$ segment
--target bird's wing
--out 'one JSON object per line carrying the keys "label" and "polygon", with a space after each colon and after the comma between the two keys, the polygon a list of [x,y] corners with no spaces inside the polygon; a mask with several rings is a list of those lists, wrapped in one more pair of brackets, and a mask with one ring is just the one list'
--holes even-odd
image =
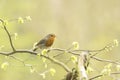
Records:
{"label": "bird's wing", "polygon": [[37,46],[39,46],[45,44],[46,40],[47,39],[43,39],[39,41],[36,45]]}

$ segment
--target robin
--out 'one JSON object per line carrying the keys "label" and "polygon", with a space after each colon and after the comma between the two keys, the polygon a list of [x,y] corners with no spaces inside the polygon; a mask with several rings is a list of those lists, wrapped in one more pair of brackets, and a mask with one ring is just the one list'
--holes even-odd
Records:
{"label": "robin", "polygon": [[49,34],[42,39],[36,44],[34,49],[32,50],[35,51],[39,48],[41,49],[45,49],[51,47],[53,43],[56,36],[54,35],[56,34]]}

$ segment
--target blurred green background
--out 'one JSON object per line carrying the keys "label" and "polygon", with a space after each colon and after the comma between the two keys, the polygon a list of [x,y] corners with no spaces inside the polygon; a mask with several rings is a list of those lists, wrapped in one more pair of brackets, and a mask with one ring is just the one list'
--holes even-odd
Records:
{"label": "blurred green background", "polygon": [[[32,20],[31,22],[26,22],[22,24],[16,23],[18,22],[13,22],[9,23],[7,27],[11,33],[11,35],[14,35],[14,33],[18,33],[18,36],[16,40],[12,36],[14,43],[15,47],[18,49],[31,49],[34,43],[38,41],[47,34],[50,33],[55,33],[57,36],[56,40],[53,46],[53,47],[58,48],[68,48],[73,44],[71,43],[75,41],[79,42],[80,48],[81,49],[86,49],[95,50],[103,48],[107,44],[115,39],[116,39],[120,40],[120,0],[0,0],[0,18],[3,19],[15,19],[19,17],[22,17],[31,16]],[[9,67],[5,71],[1,69],[0,70],[0,80],[42,80],[42,77],[35,73],[30,73],[30,71],[28,67],[23,67],[25,66],[21,63],[13,59],[9,58],[4,58],[6,57],[1,55],[0,58],[0,64],[4,63],[5,62],[9,62]],[[14,55],[24,60],[28,59],[27,60],[26,63],[36,65],[34,66],[39,72],[43,72],[48,69],[46,69],[44,69],[44,65],[39,57],[28,55],[30,54],[18,54]],[[64,76],[66,72],[60,67],[56,65],[51,63],[48,60],[48,68],[55,68],[56,72],[55,77],[51,77],[48,73],[45,80],[61,80]],[[102,58],[106,59],[119,60],[120,58],[119,49],[120,47],[115,47],[112,51],[99,55]],[[1,51],[10,51],[11,49],[9,45],[8,38],[6,34],[2,28],[0,28],[0,46],[4,45],[4,46]],[[97,71],[90,75],[93,75],[98,74],[103,67],[104,64],[99,62],[100,63],[93,61],[91,62],[91,66],[95,67],[95,71]],[[63,60],[67,58],[67,55],[63,55],[62,58],[58,57],[59,60]],[[69,66],[71,69],[73,64],[70,63]],[[107,77],[108,79],[106,80],[111,80],[113,79]],[[94,65],[100,65],[100,67],[96,66]],[[116,75],[115,78],[117,77]]]}

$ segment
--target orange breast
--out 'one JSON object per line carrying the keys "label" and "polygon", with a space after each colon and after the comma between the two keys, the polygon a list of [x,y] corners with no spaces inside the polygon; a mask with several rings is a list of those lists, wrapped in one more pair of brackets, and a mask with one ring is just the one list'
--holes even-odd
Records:
{"label": "orange breast", "polygon": [[50,47],[53,43],[54,41],[54,37],[50,37],[46,42],[46,47]]}

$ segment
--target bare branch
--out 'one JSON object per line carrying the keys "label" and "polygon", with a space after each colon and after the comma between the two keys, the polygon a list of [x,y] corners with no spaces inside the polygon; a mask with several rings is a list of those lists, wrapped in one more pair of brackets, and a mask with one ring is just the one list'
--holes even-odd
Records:
{"label": "bare branch", "polygon": [[94,56],[95,57],[91,57],[94,59],[98,61],[111,63],[115,64],[120,65],[120,63],[115,61],[103,59],[99,58]]}
{"label": "bare branch", "polygon": [[79,73],[81,73],[81,75],[78,75],[81,77],[80,80],[83,79],[88,80],[88,77],[86,72],[85,67],[84,65],[86,61],[85,62],[85,58],[87,54],[88,53],[84,51],[79,55],[78,60],[78,65]]}
{"label": "bare branch", "polygon": [[46,58],[47,59],[48,59],[58,65],[59,65],[65,69],[65,71],[70,72],[70,69],[63,63],[53,58],[46,56],[40,55]]}
{"label": "bare branch", "polygon": [[[79,80],[83,79],[88,80],[92,80],[100,77],[104,75],[102,75],[100,74],[91,78],[88,79],[88,76],[86,72],[86,67],[88,67],[84,64],[87,63],[86,60],[88,61],[87,58],[88,55],[90,59],[91,59],[91,58],[96,60],[98,61],[111,63],[115,64],[120,65],[120,62],[116,62],[111,60],[107,60],[95,57],[97,54],[108,49],[112,47],[112,44],[111,43],[107,45],[101,49],[97,50],[79,50],[81,49],[77,50],[72,50],[72,48],[71,47],[67,49],[55,48],[48,49],[48,51],[58,51],[64,53],[64,52],[67,53],[78,56],[78,60],[77,63],[79,64],[77,64],[79,71],[80,74],[77,73],[78,70],[75,70],[75,75],[76,74],[78,75],[76,76],[77,78],[79,74],[79,77],[81,77]],[[4,22],[1,18],[0,20],[2,23],[2,25],[4,29],[7,34],[9,40],[10,46],[12,49],[12,51],[10,52],[0,52],[1,56],[2,55],[8,56],[18,61],[23,63],[24,65],[25,66],[30,67],[33,71],[34,67],[30,64],[24,64],[26,63],[22,60],[12,55],[17,54],[19,53],[22,54],[22,53],[25,54],[27,53],[28,54],[37,55],[38,53],[39,52],[34,52],[30,50],[24,50],[26,49],[20,50],[15,49],[15,47],[14,47],[10,33],[7,28],[6,25],[5,20]],[[64,63],[54,58],[55,57],[60,55],[62,54],[59,54],[55,56],[52,57],[41,54],[38,56],[43,57],[47,59],[55,64],[59,65],[61,67],[67,72],[71,74],[73,74],[74,72],[74,71],[73,69],[72,73],[68,66]],[[112,74],[120,74],[120,72],[115,72],[113,73],[109,73]],[[14,19],[12,20],[8,20],[11,21],[17,20],[19,19]],[[71,79],[69,80],[72,80],[74,76],[72,75]],[[39,74],[38,71],[35,71],[35,72]],[[22,18],[25,19],[27,18]]]}
{"label": "bare branch", "polygon": [[72,50],[75,52],[79,52],[77,51],[81,52],[85,51],[90,52],[100,52],[104,50],[105,50],[106,46],[104,48],[97,50],[79,50],[81,49],[77,50]]}
{"label": "bare branch", "polygon": [[[97,78],[104,76],[100,74],[98,75],[88,79],[89,80],[93,80]],[[114,72],[110,73],[110,75],[113,75],[120,74],[120,72]]]}
{"label": "bare branch", "polygon": [[18,61],[23,63],[24,67],[25,66],[25,62],[23,60],[12,55],[8,56]]}
{"label": "bare branch", "polygon": [[81,54],[73,51],[72,51],[64,49],[56,48],[51,48],[53,49],[49,49],[53,51],[54,50],[64,52],[70,53],[74,55],[78,55]]}
{"label": "bare branch", "polygon": [[1,18],[0,21],[1,21],[5,31],[6,31],[7,35],[8,35],[9,41],[13,51],[15,51],[15,49],[12,41],[11,36],[5,25],[5,23]]}
{"label": "bare branch", "polygon": [[[5,55],[8,56],[19,53],[21,54],[22,53],[28,53],[33,55],[37,55],[39,53],[28,50],[15,50],[17,51],[9,52],[0,52],[1,55]],[[41,54],[40,56],[45,58],[60,66],[64,68],[68,73],[70,70],[65,64],[55,59]]]}

